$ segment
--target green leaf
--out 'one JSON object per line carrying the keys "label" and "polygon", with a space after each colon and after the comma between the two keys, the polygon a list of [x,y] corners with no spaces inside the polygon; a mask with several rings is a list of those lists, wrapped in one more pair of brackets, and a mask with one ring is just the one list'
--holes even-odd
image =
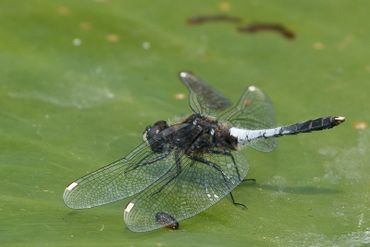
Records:
{"label": "green leaf", "polygon": [[[369,58],[370,24],[368,1],[241,1],[117,1],[113,0],[51,1],[31,0],[27,1],[1,0],[0,8],[0,244],[6,246],[361,246],[370,243],[370,164],[370,131],[366,126],[369,122],[370,62]],[[271,153],[260,153],[247,149],[250,166],[249,178],[257,179],[257,185],[242,184],[233,192],[236,200],[247,205],[247,211],[232,205],[228,198],[193,218],[180,222],[180,229],[176,231],[164,229],[142,234],[130,232],[122,221],[123,209],[129,200],[86,210],[71,210],[64,205],[62,195],[65,187],[74,180],[126,154],[142,140],[142,133],[146,126],[160,120],[175,119],[190,113],[186,99],[180,99],[188,92],[176,76],[180,70],[192,71],[235,101],[248,85],[256,85],[270,95],[275,105],[279,124],[288,124],[327,115],[344,115],[347,119],[346,123],[332,130],[280,139],[278,148]],[[280,23],[296,34],[294,41],[274,32],[240,33],[236,27],[252,22]],[[186,19],[194,16],[222,14],[243,18],[240,24],[229,22],[211,22],[200,25],[188,25]]]}

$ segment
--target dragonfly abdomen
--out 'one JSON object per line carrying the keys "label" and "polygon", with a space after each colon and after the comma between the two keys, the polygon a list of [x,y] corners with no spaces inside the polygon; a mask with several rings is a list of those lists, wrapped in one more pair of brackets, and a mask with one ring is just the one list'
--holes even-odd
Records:
{"label": "dragonfly abdomen", "polygon": [[310,120],[300,123],[268,129],[253,130],[247,129],[242,129],[234,127],[230,128],[229,132],[231,136],[237,138],[239,144],[243,145],[248,143],[256,139],[277,137],[287,135],[293,135],[301,133],[305,133],[327,129],[333,128],[343,122],[344,122],[345,118],[343,117],[334,117],[330,116],[328,117],[324,117],[313,120]]}
{"label": "dragonfly abdomen", "polygon": [[281,135],[291,135],[301,133],[307,133],[312,131],[316,131],[333,128],[343,122],[344,122],[345,118],[343,117],[336,117],[330,116],[328,117],[322,117],[317,119],[305,121],[305,122],[295,124],[281,127]]}

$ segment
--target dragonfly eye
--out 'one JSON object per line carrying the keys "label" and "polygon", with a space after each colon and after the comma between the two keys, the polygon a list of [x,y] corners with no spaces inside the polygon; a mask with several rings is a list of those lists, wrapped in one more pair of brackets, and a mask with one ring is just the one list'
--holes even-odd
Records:
{"label": "dragonfly eye", "polygon": [[161,120],[161,121],[156,122],[152,127],[156,129],[157,131],[158,129],[158,133],[163,130],[169,127],[166,121]]}
{"label": "dragonfly eye", "polygon": [[163,130],[169,127],[166,121],[159,121],[150,126],[146,127],[143,138],[145,140],[143,141],[149,142],[147,141],[153,139],[157,135]]}

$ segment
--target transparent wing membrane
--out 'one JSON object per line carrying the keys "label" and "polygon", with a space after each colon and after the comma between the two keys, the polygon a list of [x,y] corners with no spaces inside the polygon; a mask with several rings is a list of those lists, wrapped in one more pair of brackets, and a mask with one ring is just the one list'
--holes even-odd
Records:
{"label": "transparent wing membrane", "polygon": [[[244,93],[237,104],[219,115],[218,119],[221,121],[225,121],[229,122],[232,126],[241,128],[250,129],[262,129],[271,128],[276,126],[274,107],[269,97],[261,91],[261,90],[254,86],[250,86]],[[251,141],[248,145],[260,151],[268,152],[274,149],[276,145],[275,139],[270,138],[268,139],[258,139]]]}
{"label": "transparent wing membrane", "polygon": [[225,109],[231,105],[230,101],[225,96],[218,92],[205,82],[200,79],[193,74],[189,72],[180,72],[179,76],[182,81],[189,90],[189,103],[190,107],[194,112],[206,115],[214,116],[216,111],[221,111]]}
{"label": "transparent wing membrane", "polygon": [[157,153],[152,152],[148,144],[144,143],[135,149],[125,158],[116,161],[100,169],[85,176],[70,184],[66,189],[63,196],[65,204],[69,207],[77,209],[84,208],[89,208],[108,203],[134,195],[148,187],[166,173],[172,167],[174,158],[171,152]]}
{"label": "transparent wing membrane", "polygon": [[156,221],[156,216],[159,212],[167,214],[174,218],[177,222],[193,216],[203,211],[211,206],[230,193],[241,181],[246,176],[248,169],[247,162],[242,153],[233,153],[235,164],[230,156],[221,154],[204,154],[201,158],[207,161],[218,165],[221,171],[211,166],[198,161],[195,161],[184,155],[180,159],[181,166],[182,170],[176,179],[172,179],[176,172],[169,173],[142,193],[127,206],[124,213],[124,218],[127,225],[132,231],[141,232],[153,230],[164,226]]}

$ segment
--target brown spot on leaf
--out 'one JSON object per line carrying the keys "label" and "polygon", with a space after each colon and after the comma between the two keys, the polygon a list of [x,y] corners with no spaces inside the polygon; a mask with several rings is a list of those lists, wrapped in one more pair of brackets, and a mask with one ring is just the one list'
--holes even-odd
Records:
{"label": "brown spot on leaf", "polygon": [[246,99],[245,101],[244,99],[243,105],[246,107],[250,106],[252,104],[252,100]]}
{"label": "brown spot on leaf", "polygon": [[287,29],[287,28],[280,24],[272,23],[252,23],[238,28],[239,33],[240,32],[255,33],[263,31],[272,31],[280,33],[284,37],[288,39],[294,39],[295,37],[295,33],[290,30]]}
{"label": "brown spot on leaf", "polygon": [[186,99],[185,98],[185,94],[181,93],[176,93],[175,95],[175,99],[180,100]]}
{"label": "brown spot on leaf", "polygon": [[117,43],[119,40],[119,36],[116,34],[107,34],[109,35],[105,35],[107,36],[105,37],[108,42],[113,43]]}
{"label": "brown spot on leaf", "polygon": [[240,19],[242,18],[236,17],[225,15],[201,15],[199,16],[189,17],[187,21],[189,25],[196,25],[203,24],[207,22],[227,22],[238,23],[242,20]]}
{"label": "brown spot on leaf", "polygon": [[367,128],[368,127],[368,123],[363,121],[358,121],[354,123],[353,126],[355,129],[362,130]]}
{"label": "brown spot on leaf", "polygon": [[218,6],[219,10],[223,12],[229,12],[231,10],[231,6],[229,2],[225,1],[221,2],[220,2]]}
{"label": "brown spot on leaf", "polygon": [[62,16],[66,16],[69,15],[70,11],[68,7],[66,6],[62,6],[64,5],[60,6],[57,8],[57,13]]}
{"label": "brown spot on leaf", "polygon": [[313,48],[317,50],[320,50],[324,49],[325,46],[324,45],[322,42],[316,42],[313,44]]}
{"label": "brown spot on leaf", "polygon": [[80,22],[79,27],[81,27],[79,28],[83,30],[87,30],[91,29],[91,24],[89,22],[83,21],[85,22]]}

